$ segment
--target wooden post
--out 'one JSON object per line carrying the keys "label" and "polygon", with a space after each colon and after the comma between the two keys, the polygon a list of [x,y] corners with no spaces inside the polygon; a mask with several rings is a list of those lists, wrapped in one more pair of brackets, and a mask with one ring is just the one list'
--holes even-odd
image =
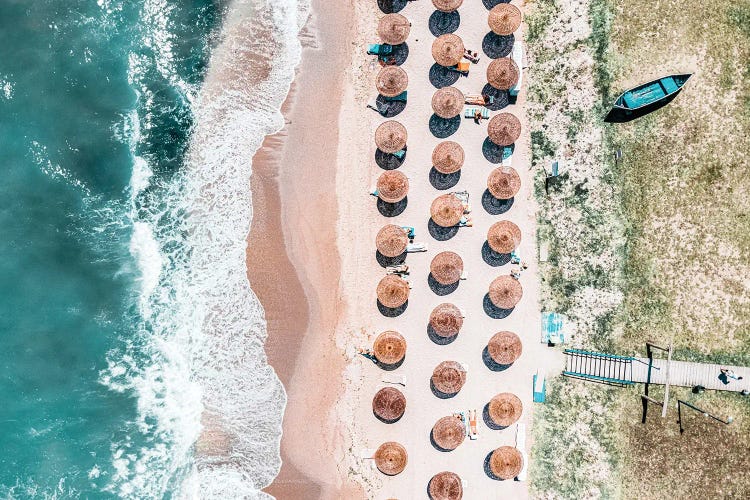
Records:
{"label": "wooden post", "polygon": [[673,343],[674,342],[670,341],[665,375],[665,389],[664,400],[661,414],[662,418],[666,417],[668,400],[669,400],[670,380],[670,371],[671,359],[673,351]]}

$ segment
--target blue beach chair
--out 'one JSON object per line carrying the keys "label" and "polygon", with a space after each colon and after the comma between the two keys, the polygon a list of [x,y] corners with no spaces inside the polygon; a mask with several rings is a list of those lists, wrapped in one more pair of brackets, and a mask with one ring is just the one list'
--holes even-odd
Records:
{"label": "blue beach chair", "polygon": [[393,50],[393,46],[388,44],[369,44],[368,47],[367,54],[370,55],[385,56],[391,54]]}
{"label": "blue beach chair", "polygon": [[489,110],[483,107],[479,108],[480,107],[470,107],[465,109],[464,116],[465,118],[469,118],[473,119],[477,111],[481,111],[481,119],[489,119]]}

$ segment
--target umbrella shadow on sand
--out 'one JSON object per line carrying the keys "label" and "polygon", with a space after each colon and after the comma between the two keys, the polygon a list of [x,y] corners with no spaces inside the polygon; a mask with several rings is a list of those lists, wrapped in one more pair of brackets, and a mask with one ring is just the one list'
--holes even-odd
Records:
{"label": "umbrella shadow on sand", "polygon": [[436,63],[430,68],[429,75],[429,80],[433,86],[439,89],[444,87],[451,86],[458,81],[461,74]]}
{"label": "umbrella shadow on sand", "polygon": [[377,0],[378,6],[383,13],[388,14],[392,13],[396,13],[402,10],[407,4],[409,0]]}
{"label": "umbrella shadow on sand", "polygon": [[482,207],[491,215],[499,215],[508,211],[512,206],[514,202],[514,198],[512,198],[505,200],[498,199],[493,196],[488,189],[483,193],[482,200]]}
{"label": "umbrella shadow on sand", "polygon": [[408,305],[408,300],[402,305],[398,307],[394,308],[390,308],[384,305],[378,300],[377,302],[377,306],[380,312],[383,316],[390,317],[396,317],[402,314],[407,309]]}
{"label": "umbrella shadow on sand", "polygon": [[483,302],[483,306],[485,313],[489,316],[494,319],[503,319],[509,316],[513,312],[514,308],[508,309],[499,308],[493,304],[489,296],[489,293],[486,293]]}
{"label": "umbrella shadow on sand", "polygon": [[482,352],[482,358],[485,365],[488,369],[494,372],[501,372],[508,369],[512,364],[503,365],[498,363],[493,360],[490,354],[487,346],[486,345]]}
{"label": "umbrella shadow on sand", "polygon": [[399,215],[404,212],[408,204],[406,196],[404,199],[398,202],[394,203],[389,203],[382,200],[378,198],[377,202],[377,206],[379,213],[385,217],[395,217]]}
{"label": "umbrella shadow on sand", "polygon": [[440,296],[444,296],[454,292],[459,286],[459,281],[453,284],[445,285],[440,283],[435,279],[431,273],[428,276],[428,284],[430,288],[436,295]]}
{"label": "umbrella shadow on sand", "polygon": [[461,123],[461,117],[457,116],[449,119],[443,118],[433,113],[429,120],[429,128],[431,133],[437,138],[446,138],[455,133],[458,129]]}
{"label": "umbrella shadow on sand", "polygon": [[489,402],[484,407],[482,412],[485,425],[493,430],[502,430],[507,428],[507,426],[502,426],[495,423],[490,416],[489,411]]}
{"label": "umbrella shadow on sand", "polygon": [[438,334],[431,325],[428,324],[427,329],[428,338],[434,343],[438,345],[447,345],[455,341],[458,336],[458,334],[449,337],[445,337]]}
{"label": "umbrella shadow on sand", "polygon": [[493,103],[485,105],[490,111],[498,111],[506,107],[510,104],[510,96],[508,90],[498,90],[488,83],[483,87],[482,92],[483,95],[487,95],[493,97]]}
{"label": "umbrella shadow on sand", "polygon": [[375,155],[375,160],[377,165],[381,168],[385,170],[393,170],[398,168],[405,162],[407,153],[405,152],[403,157],[401,158],[393,154],[384,152],[378,148],[376,148]]}
{"label": "umbrella shadow on sand", "polygon": [[442,173],[438,171],[433,167],[430,171],[429,176],[429,181],[434,188],[438,190],[446,190],[452,188],[459,182],[461,175],[461,170],[448,174]]}
{"label": "umbrella shadow on sand", "polygon": [[384,268],[391,266],[396,266],[400,265],[404,263],[406,259],[407,253],[405,252],[400,255],[393,257],[388,257],[382,254],[380,251],[376,250],[376,259],[379,265]]}
{"label": "umbrella shadow on sand", "polygon": [[457,393],[450,394],[442,392],[435,387],[434,383],[431,378],[430,383],[430,388],[433,394],[440,399],[449,399],[455,397]]}
{"label": "umbrella shadow on sand", "polygon": [[435,10],[429,19],[429,28],[431,33],[436,37],[446,34],[452,33],[456,31],[460,25],[460,15],[458,11],[447,13]]}
{"label": "umbrella shadow on sand", "polygon": [[489,265],[493,267],[499,267],[509,263],[511,259],[511,254],[503,254],[496,252],[490,247],[488,242],[486,240],[482,247],[481,251],[483,260]]}
{"label": "umbrella shadow on sand", "polygon": [[482,42],[482,48],[484,53],[490,58],[494,59],[507,56],[511,53],[515,39],[513,34],[505,36],[496,34],[490,31],[485,36]]}

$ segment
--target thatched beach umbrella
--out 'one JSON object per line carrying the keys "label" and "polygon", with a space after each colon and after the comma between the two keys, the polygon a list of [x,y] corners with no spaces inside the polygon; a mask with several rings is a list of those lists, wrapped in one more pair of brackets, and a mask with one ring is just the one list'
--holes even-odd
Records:
{"label": "thatched beach umbrella", "polygon": [[509,393],[500,393],[491,399],[489,403],[488,413],[490,418],[497,426],[508,427],[517,421],[520,417],[522,413],[523,407],[521,400],[515,394]]}
{"label": "thatched beach umbrella", "polygon": [[380,229],[376,237],[376,246],[379,253],[386,257],[392,258],[401,255],[405,252],[409,241],[407,233],[402,227],[392,224],[387,224]]}
{"label": "thatched beach umbrella", "polygon": [[515,333],[508,331],[501,331],[492,336],[488,343],[487,349],[490,356],[498,365],[509,365],[515,362],[522,354],[522,343],[520,339]]}
{"label": "thatched beach umbrella", "polygon": [[514,5],[507,3],[501,3],[491,9],[488,18],[488,23],[490,28],[495,34],[503,36],[511,35],[518,29],[521,23],[522,15],[520,10]]}
{"label": "thatched beach umbrella", "polygon": [[435,114],[440,117],[446,119],[454,118],[462,113],[465,99],[463,93],[458,89],[454,87],[443,87],[435,92],[432,98],[432,108]]}
{"label": "thatched beach umbrella", "polygon": [[380,303],[384,306],[391,309],[400,307],[407,302],[410,291],[408,283],[403,279],[395,275],[387,275],[380,280],[377,289],[377,297]]}
{"label": "thatched beach umbrella", "polygon": [[449,338],[458,334],[463,324],[463,315],[460,309],[453,304],[447,303],[443,303],[434,308],[430,315],[429,324],[433,331],[438,335],[445,338]]}
{"label": "thatched beach umbrella", "polygon": [[408,87],[408,75],[401,67],[390,65],[382,68],[379,72],[376,79],[376,86],[379,93],[386,97],[394,97],[402,93]]}
{"label": "thatched beach umbrella", "polygon": [[462,39],[458,36],[454,34],[444,34],[435,39],[432,45],[432,54],[435,61],[440,65],[448,67],[457,65],[461,60],[464,54],[465,49]]}
{"label": "thatched beach umbrella", "polygon": [[496,115],[491,119],[488,125],[488,136],[492,142],[500,146],[509,146],[515,142],[520,136],[521,130],[521,124],[519,119],[511,113],[504,112]]}
{"label": "thatched beach umbrella", "polygon": [[395,331],[384,331],[377,336],[373,344],[374,355],[379,362],[385,365],[395,365],[404,359],[407,347],[407,343],[402,335]]}
{"label": "thatched beach umbrella", "polygon": [[490,284],[489,291],[490,301],[497,307],[503,309],[511,309],[516,306],[522,297],[523,293],[523,288],[518,280],[508,275],[498,277]]}
{"label": "thatched beach umbrella", "polygon": [[444,394],[455,394],[459,392],[463,386],[466,380],[466,371],[462,365],[455,361],[442,361],[434,370],[431,379],[432,383],[437,390]]}
{"label": "thatched beach umbrella", "polygon": [[432,220],[438,225],[442,227],[452,227],[458,224],[464,212],[464,208],[462,202],[454,194],[445,194],[438,197],[432,202],[430,211]]}
{"label": "thatched beach umbrella", "polygon": [[463,486],[460,477],[455,473],[447,471],[443,471],[433,476],[429,482],[428,493],[431,500],[461,500],[463,495]]}
{"label": "thatched beach umbrella", "polygon": [[385,442],[377,449],[373,458],[377,467],[383,474],[390,475],[396,475],[402,472],[406,467],[408,459],[407,453],[404,447],[400,444],[396,442]]}
{"label": "thatched beach umbrella", "polygon": [[439,172],[445,174],[451,174],[460,170],[464,162],[464,151],[459,143],[452,141],[442,141],[433,149],[432,159],[433,167]]}
{"label": "thatched beach umbrella", "polygon": [[520,191],[521,181],[519,174],[513,167],[498,167],[491,172],[488,178],[487,185],[489,191],[495,199],[506,200],[511,199]]}
{"label": "thatched beach umbrella", "polygon": [[390,13],[381,18],[378,24],[377,32],[383,42],[392,45],[398,45],[404,43],[408,37],[411,25],[407,18],[402,15],[395,13]]}
{"label": "thatched beach umbrella", "polygon": [[409,187],[409,183],[408,179],[402,172],[395,170],[390,170],[382,173],[378,179],[377,183],[378,197],[382,200],[388,203],[396,203],[404,199],[408,193]]}
{"label": "thatched beach umbrella", "polygon": [[403,150],[406,145],[407,139],[407,130],[402,124],[394,120],[388,120],[377,127],[375,134],[375,141],[378,148],[385,153],[394,153]]}
{"label": "thatched beach umbrella", "polygon": [[514,251],[521,242],[521,231],[519,227],[511,221],[504,220],[495,223],[488,229],[487,240],[490,247],[494,252],[501,254],[508,254]]}
{"label": "thatched beach umbrella", "polygon": [[519,450],[513,447],[507,446],[503,446],[493,451],[490,460],[490,470],[496,477],[505,480],[509,480],[515,478],[521,471],[523,467],[523,458]]}
{"label": "thatched beach umbrella", "polygon": [[433,6],[438,10],[442,12],[446,12],[447,13],[452,12],[459,8],[462,4],[464,0],[432,0]]}
{"label": "thatched beach umbrella", "polygon": [[511,58],[504,57],[493,60],[488,66],[486,75],[488,83],[493,87],[499,90],[508,90],[518,83],[520,73],[518,66]]}
{"label": "thatched beach umbrella", "polygon": [[463,442],[466,435],[466,429],[462,420],[454,416],[447,416],[438,420],[433,427],[432,432],[432,436],[435,443],[444,450],[454,450]]}
{"label": "thatched beach umbrella", "polygon": [[454,252],[449,251],[445,251],[437,254],[433,259],[430,266],[430,272],[433,278],[439,283],[443,285],[450,285],[459,281],[463,272],[463,262],[460,256]]}
{"label": "thatched beach umbrella", "polygon": [[373,398],[372,405],[374,414],[383,421],[392,422],[396,421],[402,417],[406,408],[406,399],[402,392],[393,387],[384,387],[377,392]]}

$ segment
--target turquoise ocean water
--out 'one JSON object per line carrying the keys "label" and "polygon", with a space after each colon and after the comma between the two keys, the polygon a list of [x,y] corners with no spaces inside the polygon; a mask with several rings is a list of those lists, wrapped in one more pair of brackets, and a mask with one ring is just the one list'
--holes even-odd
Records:
{"label": "turquoise ocean water", "polygon": [[[265,335],[263,312],[244,278],[244,240],[251,214],[248,186],[250,157],[264,135],[280,128],[279,108],[299,57],[296,35],[297,20],[304,18],[296,2],[281,1],[273,8],[248,0],[240,8],[207,0],[5,0],[0,3],[0,199],[0,444],[0,498],[220,497],[222,481],[240,497],[253,498],[278,468],[279,425],[285,396],[259,348]],[[221,134],[202,133],[213,149],[225,139],[228,125],[244,134],[236,169],[207,156],[191,141],[198,117],[212,114],[200,107],[201,88],[214,47],[221,42],[222,23],[230,14],[246,22],[263,14],[271,24],[293,24],[268,43],[280,43],[279,67],[264,84],[265,104],[258,108],[252,100],[224,105],[243,112],[224,121]],[[207,182],[216,190],[216,179],[205,173],[220,171],[239,187],[221,193],[229,209],[239,215],[226,223],[197,216]],[[231,458],[204,459],[194,453],[207,408],[232,444]],[[260,404],[276,415],[259,426],[247,407]],[[224,327],[211,329],[216,310],[224,310]],[[247,377],[256,384],[239,393],[237,381]],[[223,332],[248,342],[249,348],[220,336]],[[201,238],[210,223],[212,238]]]}

